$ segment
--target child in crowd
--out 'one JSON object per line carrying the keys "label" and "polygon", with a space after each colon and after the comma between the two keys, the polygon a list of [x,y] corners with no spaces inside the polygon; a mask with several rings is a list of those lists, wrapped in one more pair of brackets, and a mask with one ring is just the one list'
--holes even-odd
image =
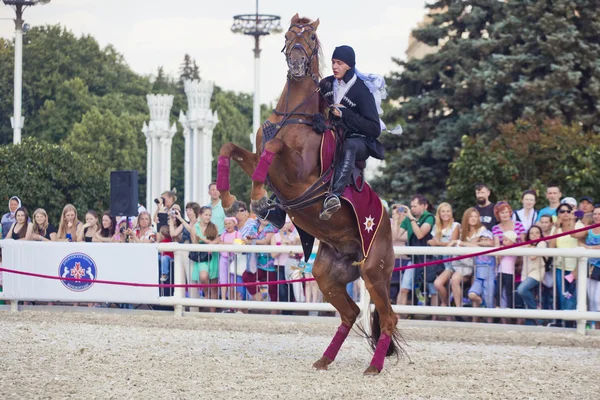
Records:
{"label": "child in crowd", "polygon": [[[170,271],[171,262],[173,261],[174,257],[173,252],[163,252],[159,255],[160,259],[160,263],[161,273],[160,282],[164,282],[167,281]],[[159,233],[160,243],[171,243],[172,241],[170,234],[168,225],[162,225]]]}
{"label": "child in crowd", "polygon": [[[496,257],[491,255],[475,256],[475,278],[469,290],[468,296],[475,308],[479,307],[483,304],[488,308],[494,308],[494,302],[495,276]],[[494,247],[493,235],[489,230],[485,229],[480,233],[478,246],[487,247]],[[474,317],[472,322],[479,322],[479,318]],[[490,317],[487,322],[492,322]]]}
{"label": "child in crowd", "polygon": [[[314,278],[312,271],[313,267],[316,257],[316,252],[318,248],[319,242],[318,240],[315,240],[313,251],[310,256],[308,262],[301,261],[299,266],[304,268],[304,272],[305,278]],[[318,285],[316,281],[309,281],[305,283],[305,294],[307,303],[312,302],[319,302],[319,290]]]}
{"label": "child in crowd", "polygon": [[[500,260],[498,268],[498,283],[496,292],[497,298],[497,304],[499,305],[503,293],[505,294],[507,302],[507,308],[514,308],[514,301],[515,283],[514,279],[517,256],[506,256],[499,256]],[[515,244],[518,238],[516,232],[512,231],[506,231],[503,233],[502,244],[504,246],[509,246]],[[506,322],[504,318],[502,322]]]}
{"label": "child in crowd", "polygon": [[[234,253],[226,252],[221,252],[219,262],[219,284],[227,284],[236,282],[236,277],[233,273],[230,280],[230,273],[229,268],[234,259],[235,255]],[[224,219],[225,230],[220,237],[220,242],[223,244],[234,244],[236,239],[241,239],[241,233],[236,230],[237,220],[235,217],[228,217]],[[228,287],[220,287],[221,299],[224,300],[228,298]],[[233,293],[229,292],[229,299],[233,299]]]}

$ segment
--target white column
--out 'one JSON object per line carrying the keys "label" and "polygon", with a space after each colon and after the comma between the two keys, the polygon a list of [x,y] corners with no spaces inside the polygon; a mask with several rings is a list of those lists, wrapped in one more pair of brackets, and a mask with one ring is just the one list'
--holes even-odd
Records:
{"label": "white column", "polygon": [[184,200],[185,204],[186,204],[192,201],[192,196],[191,189],[192,185],[191,166],[192,143],[191,132],[187,119],[186,115],[180,110],[179,122],[183,127],[183,133],[185,145],[184,148],[184,188],[185,196]]}
{"label": "white column", "polygon": [[146,207],[152,214],[155,210],[156,206],[152,199],[159,197],[162,192],[171,189],[171,151],[172,139],[176,132],[176,128],[175,124],[169,125],[169,118],[174,96],[170,95],[152,95],[148,94],[147,99],[150,115],[150,120],[148,124],[144,123],[142,131],[146,137],[147,149],[148,153],[147,158],[147,186]]}
{"label": "white column", "polygon": [[218,114],[210,110],[210,102],[215,84],[211,81],[185,80],[184,88],[188,101],[188,114],[180,113],[180,121],[188,131],[186,138],[186,160],[185,171],[186,177],[186,201],[194,201],[202,205],[209,204],[208,186],[212,180],[212,163],[213,159],[212,148],[212,132],[218,121]]}
{"label": "white column", "polygon": [[252,144],[252,152],[256,152],[256,134],[260,126],[260,60],[260,49],[255,50],[254,66],[254,83],[253,106],[253,130],[250,135],[250,139]]}
{"label": "white column", "polygon": [[23,41],[22,21],[17,17],[15,24],[15,45],[14,80],[14,107],[13,116],[11,119],[11,123],[13,130],[13,144],[17,144],[21,143],[21,132],[24,122],[24,118],[21,114],[22,102],[22,63]]}

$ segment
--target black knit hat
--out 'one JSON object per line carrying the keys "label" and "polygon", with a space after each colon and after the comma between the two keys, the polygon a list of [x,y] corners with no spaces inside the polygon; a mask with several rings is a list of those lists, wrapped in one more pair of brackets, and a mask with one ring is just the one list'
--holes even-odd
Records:
{"label": "black knit hat", "polygon": [[354,68],[355,64],[355,53],[352,47],[345,45],[341,45],[343,46],[336,47],[333,53],[332,58],[333,59],[341,60],[349,66]]}

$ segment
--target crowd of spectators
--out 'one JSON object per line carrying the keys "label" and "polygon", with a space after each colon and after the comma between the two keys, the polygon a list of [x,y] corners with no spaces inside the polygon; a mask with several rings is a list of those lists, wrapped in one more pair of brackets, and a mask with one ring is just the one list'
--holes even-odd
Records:
{"label": "crowd of spectators", "polygon": [[[31,216],[16,195],[9,200],[9,212],[2,216],[0,234],[4,239],[46,241],[125,243],[169,243],[271,245],[297,245],[301,241],[289,218],[280,231],[268,222],[258,220],[244,202],[239,201],[233,207],[238,210],[234,217],[226,217],[214,182],[207,188],[212,202],[203,206],[195,202],[187,203],[183,212],[178,204],[175,190],[166,191],[156,200],[157,206],[153,216],[141,205],[137,217],[130,220],[88,210],[83,222],[79,220],[77,210],[70,204],[64,207],[57,229],[50,221],[45,210],[38,207]],[[567,257],[520,257],[508,256],[483,256],[393,273],[391,297],[393,303],[450,306],[529,308],[572,310],[576,308],[577,268],[587,268],[589,277],[588,288],[589,310],[600,311],[600,259],[585,260]],[[475,186],[475,204],[458,217],[449,203],[440,203],[435,212],[425,196],[415,195],[408,206],[393,203],[390,213],[394,246],[477,247],[484,248],[504,246],[543,239],[552,235],[600,223],[600,208],[588,195],[577,199],[563,196],[558,185],[548,185],[546,192],[548,206],[536,211],[537,193],[528,189],[521,195],[522,208],[514,211],[507,201],[490,202],[491,191],[484,183]],[[178,258],[171,252],[160,252],[158,263],[158,281],[173,282],[174,268],[183,268],[187,283],[216,284],[263,282],[311,277],[314,253],[306,263],[298,254],[274,253],[182,252]],[[187,296],[193,298],[317,302],[323,299],[315,282],[291,284],[245,286],[187,290]],[[583,248],[600,249],[600,228],[594,228],[579,233],[529,244],[533,248]],[[432,260],[422,255],[410,256],[398,255],[396,267]],[[350,284],[348,290],[351,297],[358,301],[358,285]],[[517,323],[539,324],[543,321],[518,321]],[[174,265],[176,258],[182,265]]]}
{"label": "crowd of spectators", "polygon": [[[490,202],[491,191],[487,185],[481,183],[475,187],[475,205],[464,212],[459,224],[455,219],[451,205],[447,203],[440,204],[434,214],[431,206],[424,196],[414,196],[409,206],[395,204],[390,207],[394,245],[451,247],[456,246],[479,247],[499,247],[525,242],[529,248],[577,248],[600,249],[600,228],[594,228],[549,240],[543,238],[584,228],[600,222],[600,204],[595,205],[591,197],[583,196],[578,201],[572,197],[563,197],[559,186],[552,184],[546,190],[547,206],[536,212],[537,195],[535,191],[526,190],[521,197],[522,208],[514,211],[507,201]],[[600,312],[600,259],[566,257],[506,256],[480,256],[414,270],[407,270],[401,277],[397,276],[392,284],[400,287],[397,304],[423,304],[461,307],[467,305],[474,307],[488,307],[575,310],[577,305],[577,268],[585,268],[588,276],[588,310]],[[397,257],[396,266],[429,261],[423,256],[414,256],[407,262],[405,257]],[[517,320],[516,323],[539,324],[546,323],[572,327],[573,322],[553,321]],[[503,323],[513,322],[502,318]]]}

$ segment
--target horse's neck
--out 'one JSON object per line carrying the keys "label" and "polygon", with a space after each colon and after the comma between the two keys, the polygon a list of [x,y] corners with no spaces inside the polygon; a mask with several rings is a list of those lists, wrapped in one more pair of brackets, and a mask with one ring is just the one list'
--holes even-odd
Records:
{"label": "horse's neck", "polygon": [[276,109],[279,112],[286,113],[291,111],[298,106],[305,102],[296,112],[313,113],[313,114],[318,112],[318,95],[311,99],[308,98],[316,92],[316,85],[308,75],[303,80],[298,82],[292,79],[288,79],[278,103]]}

